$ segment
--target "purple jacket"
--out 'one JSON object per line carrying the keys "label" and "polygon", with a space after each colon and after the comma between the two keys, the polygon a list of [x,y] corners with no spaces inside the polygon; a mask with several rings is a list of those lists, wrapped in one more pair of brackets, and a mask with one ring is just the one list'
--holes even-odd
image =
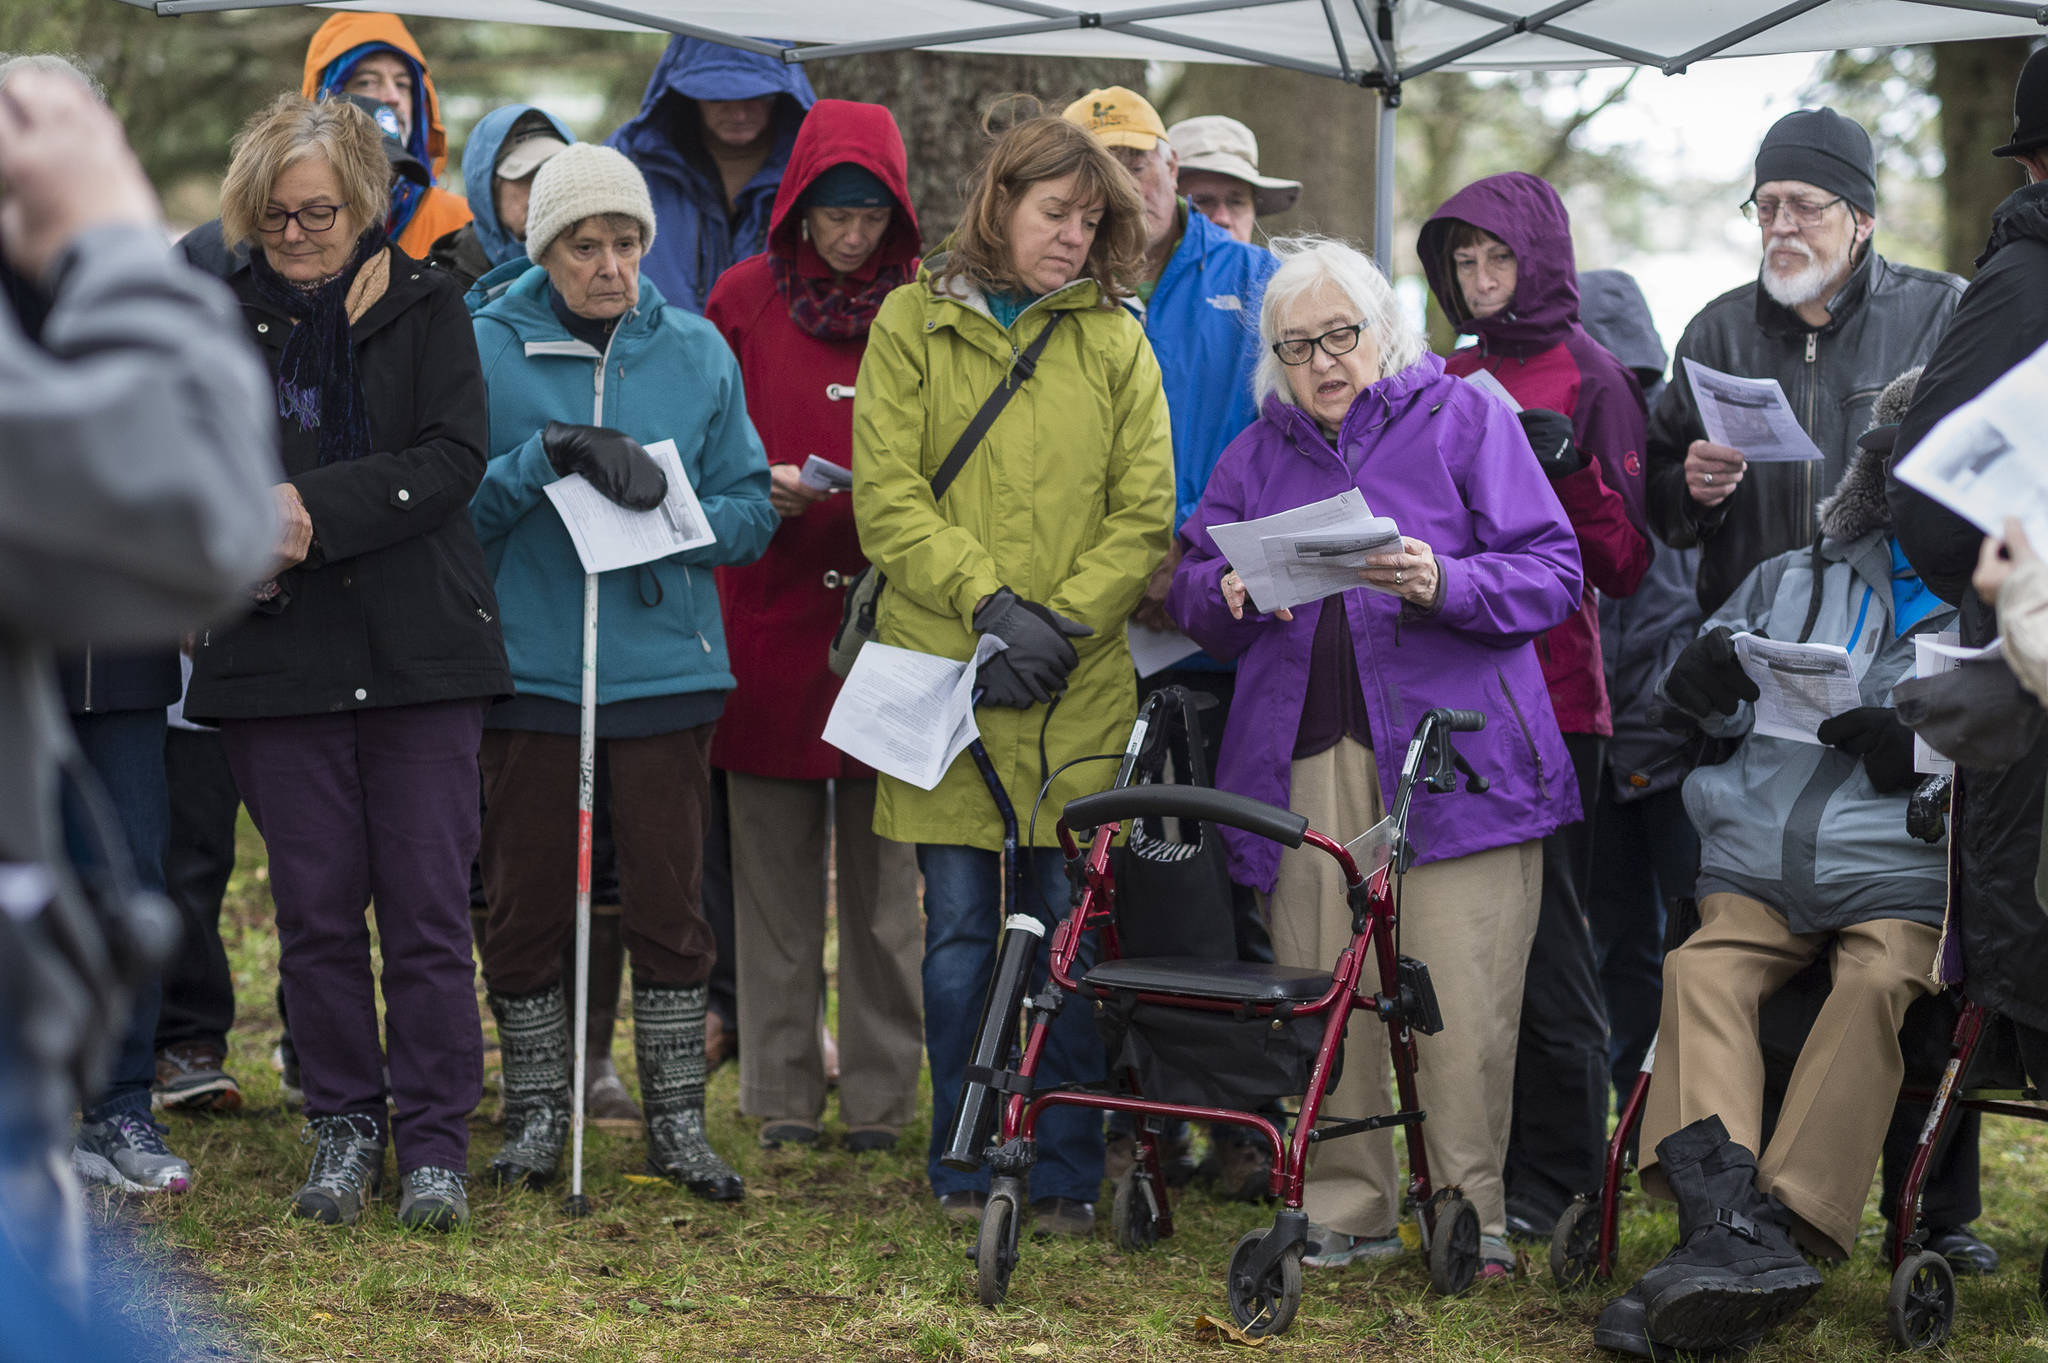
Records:
{"label": "purple jacket", "polygon": [[[1532,840],[1581,817],[1576,785],[1532,641],[1575,611],[1582,592],[1581,561],[1572,528],[1510,411],[1470,385],[1446,375],[1442,359],[1427,353],[1415,365],[1370,387],[1352,404],[1334,450],[1311,416],[1276,397],[1224,453],[1197,508],[1179,531],[1188,546],[1168,596],[1169,613],[1214,657],[1239,660],[1237,695],[1226,727],[1216,784],[1283,807],[1289,803],[1292,753],[1307,688],[1310,653],[1320,611],[1341,601],[1348,613],[1385,802],[1391,805],[1401,756],[1423,711],[1439,706],[1479,710],[1488,717],[1484,731],[1458,736],[1459,748],[1492,786],[1486,793],[1418,793],[1408,827],[1424,864]],[[1234,621],[1221,601],[1219,580],[1227,568],[1208,527],[1263,516],[1336,495],[1355,485],[1376,515],[1392,516],[1406,535],[1428,542],[1438,557],[1444,597],[1436,615],[1403,614],[1397,598],[1361,588],[1295,608],[1291,624],[1251,612]],[[1233,878],[1270,890],[1281,849],[1256,835],[1224,830]],[[1321,830],[1348,839],[1361,827]]]}

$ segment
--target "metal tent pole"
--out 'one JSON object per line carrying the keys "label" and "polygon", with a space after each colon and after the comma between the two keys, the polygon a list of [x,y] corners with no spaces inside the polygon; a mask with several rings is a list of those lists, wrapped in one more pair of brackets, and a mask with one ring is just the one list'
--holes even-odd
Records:
{"label": "metal tent pole", "polygon": [[1395,157],[1398,92],[1382,93],[1377,126],[1377,142],[1374,170],[1374,258],[1381,271],[1391,279],[1394,275],[1392,260],[1395,202]]}

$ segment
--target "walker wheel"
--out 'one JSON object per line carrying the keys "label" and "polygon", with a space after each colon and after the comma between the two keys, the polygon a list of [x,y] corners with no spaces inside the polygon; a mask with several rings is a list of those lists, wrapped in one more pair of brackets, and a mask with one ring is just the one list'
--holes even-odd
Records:
{"label": "walker wheel", "polygon": [[1950,1333],[1956,1309],[1956,1295],[1953,1271],[1941,1254],[1925,1251],[1907,1257],[1892,1275],[1886,1314],[1893,1338],[1903,1348],[1916,1351],[1932,1349],[1940,1345]]}
{"label": "walker wheel", "polygon": [[995,1192],[988,1198],[980,1224],[975,1257],[978,1294],[982,1306],[993,1307],[1005,1300],[1010,1279],[1018,1259],[1019,1228],[1018,1207],[1008,1192]]}
{"label": "walker wheel", "polygon": [[1293,1245],[1255,1282],[1252,1262],[1268,1231],[1254,1229],[1240,1238],[1233,1252],[1228,1273],[1227,1290],[1230,1309],[1236,1322],[1252,1337],[1283,1334],[1291,1325],[1300,1304],[1302,1285],[1300,1244]]}
{"label": "walker wheel", "polygon": [[1590,1284],[1598,1272],[1600,1237],[1600,1204],[1580,1195],[1569,1204],[1557,1221],[1550,1241],[1549,1264],[1554,1282],[1562,1289],[1576,1289]]}
{"label": "walker wheel", "polygon": [[1439,1294],[1450,1297],[1461,1294],[1473,1283],[1481,1266],[1480,1225],[1476,1207],[1459,1193],[1447,1189],[1432,1199],[1436,1205],[1433,1232],[1430,1237],[1428,1260],[1432,1285]]}
{"label": "walker wheel", "polygon": [[1158,1242],[1158,1215],[1150,1182],[1135,1167],[1124,1173],[1117,1181],[1112,1210],[1112,1226],[1117,1247],[1126,1252],[1143,1252]]}

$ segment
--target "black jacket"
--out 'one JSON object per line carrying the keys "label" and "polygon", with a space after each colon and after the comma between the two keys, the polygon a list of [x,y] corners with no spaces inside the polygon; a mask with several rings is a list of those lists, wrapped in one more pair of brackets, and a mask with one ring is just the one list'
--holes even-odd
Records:
{"label": "black jacket", "polygon": [[[283,463],[312,520],[315,542],[305,562],[279,576],[280,596],[231,625],[206,631],[197,641],[187,714],[201,720],[296,715],[504,695],[512,691],[491,583],[467,510],[486,465],[487,420],[484,388],[470,320],[455,282],[393,248],[389,288],[353,327],[357,367],[371,416],[373,454],[319,466],[316,433],[281,420]],[[246,265],[227,278],[274,373],[291,323],[258,300]]]}
{"label": "black jacket", "polygon": [[162,709],[178,700],[182,686],[176,648],[167,646],[143,651],[91,648],[59,657],[59,679],[68,713],[74,716],[137,710]]}
{"label": "black jacket", "polygon": [[[1899,374],[1926,361],[1964,286],[1958,277],[1891,263],[1868,251],[1834,301],[1829,322],[1816,330],[1770,299],[1755,281],[1722,295],[1692,319],[1678,345],[1670,381],[1648,423],[1648,516],[1655,532],[1674,548],[1702,546],[1697,594],[1704,613],[1712,614],[1756,564],[1785,551],[1810,545],[1817,531],[1813,507],[1840,481],[1880,391]],[[1826,457],[1820,462],[1751,463],[1736,493],[1714,509],[1701,508],[1686,489],[1683,466],[1690,442],[1705,437],[1684,365],[1686,357],[1727,374],[1778,380],[1805,430]]]}
{"label": "black jacket", "polygon": [[[2041,844],[2044,780],[2048,778],[2048,740],[2043,740],[2003,771],[1961,770],[1960,807],[1954,830],[1962,873],[1956,900],[1967,992],[1972,998],[2031,1027],[2048,1029],[2048,918],[2033,888]],[[1968,401],[2048,341],[2048,184],[2035,184],[2015,192],[1995,210],[1991,237],[1971,283],[1922,375],[1894,448],[1893,462],[1911,450],[1942,417]],[[1986,644],[2000,633],[1994,611],[1968,587],[1984,536],[1974,525],[1894,478],[1887,484],[1896,533],[1906,556],[1934,592],[1961,608],[1960,636],[1965,644]]]}

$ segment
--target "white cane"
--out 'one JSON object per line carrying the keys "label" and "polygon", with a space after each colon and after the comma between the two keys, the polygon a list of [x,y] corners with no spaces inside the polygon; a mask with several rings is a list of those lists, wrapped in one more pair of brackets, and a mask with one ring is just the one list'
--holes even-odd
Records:
{"label": "white cane", "polygon": [[598,590],[598,575],[586,572],[584,590],[578,785],[578,825],[574,975],[571,1044],[573,1048],[571,1189],[563,1208],[570,1218],[587,1217],[591,1208],[583,1190],[588,993],[592,851]]}

